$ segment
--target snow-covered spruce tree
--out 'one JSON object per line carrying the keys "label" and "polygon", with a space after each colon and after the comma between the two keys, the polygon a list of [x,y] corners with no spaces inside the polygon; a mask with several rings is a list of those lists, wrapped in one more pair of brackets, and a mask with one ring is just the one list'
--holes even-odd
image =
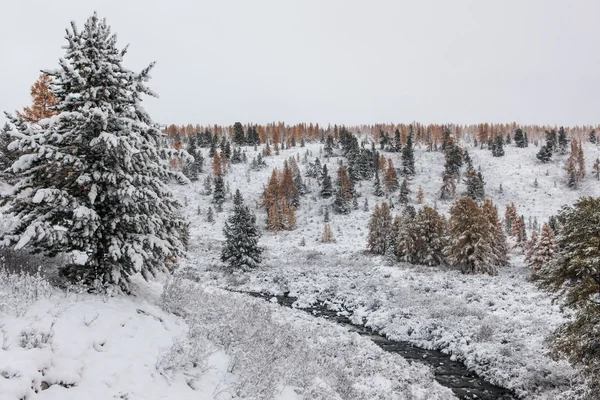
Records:
{"label": "snow-covered spruce tree", "polygon": [[482,205],[481,209],[487,220],[489,225],[489,238],[493,256],[492,262],[499,266],[504,266],[508,265],[508,248],[507,239],[501,222],[498,214],[498,210],[491,200],[486,199]]}
{"label": "snow-covered spruce tree", "polygon": [[424,206],[417,214],[411,227],[415,230],[414,237],[416,238],[413,257],[413,262],[420,264],[431,265],[439,265],[445,263],[444,248],[448,245],[447,222],[445,218],[436,211],[428,206]]}
{"label": "snow-covered spruce tree", "polygon": [[594,163],[592,168],[593,174],[596,178],[596,179],[600,181],[600,158],[597,158]]}
{"label": "snow-covered spruce tree", "polygon": [[[88,256],[84,265],[69,265],[61,271],[68,278],[118,287],[125,292],[130,292],[130,275],[137,273],[148,279],[157,272],[166,270],[183,253],[187,235],[187,226],[180,212],[180,207],[164,183],[171,178],[188,179],[170,171],[167,163],[168,149],[158,148],[162,133],[141,106],[142,94],[154,95],[144,84],[148,79],[153,63],[139,74],[123,68],[122,61],[127,49],[118,50],[116,40],[105,20],[94,14],[86,22],[83,30],[79,31],[74,23],[66,35],[67,42],[65,58],[60,60],[60,69],[45,72],[53,78],[51,89],[58,102],[57,115],[33,125],[7,115],[16,128],[11,134],[17,139],[11,144],[23,154],[12,166],[13,171],[19,173],[20,179],[10,199],[9,211],[19,222],[3,239],[3,245],[14,245],[18,248],[30,247],[51,256],[63,252],[82,251]],[[182,150],[178,156],[188,156]]]}
{"label": "snow-covered spruce tree", "polygon": [[558,154],[563,155],[567,154],[568,139],[567,138],[566,133],[563,127],[561,126],[558,133]]}
{"label": "snow-covered spruce tree", "polygon": [[242,124],[239,122],[235,122],[234,126],[233,127],[233,141],[237,146],[241,146],[245,144],[247,140],[245,136]]}
{"label": "snow-covered spruce tree", "polygon": [[592,129],[589,134],[588,138],[590,143],[595,144],[597,143],[597,138],[595,129]]}
{"label": "snow-covered spruce tree", "polygon": [[402,204],[407,204],[409,200],[409,196],[412,191],[410,190],[409,183],[408,179],[405,177],[402,182],[400,186],[399,197],[399,202]]}
{"label": "snow-covered spruce tree", "polygon": [[524,133],[521,128],[517,128],[515,131],[514,137],[514,141],[517,147],[522,148],[528,147],[527,146],[527,142],[526,137]]}
{"label": "snow-covered spruce tree", "polygon": [[0,132],[0,175],[2,179],[10,183],[14,183],[15,175],[10,167],[19,156],[18,151],[9,149],[9,145],[12,141],[10,134],[12,128],[9,123],[5,123],[5,124]]}
{"label": "snow-covered spruce tree", "polygon": [[531,268],[531,273],[532,279],[537,279],[541,268],[546,263],[551,261],[555,256],[558,250],[555,241],[554,232],[547,224],[543,224],[542,230],[541,234],[537,240],[529,258],[529,264]]}
{"label": "snow-covered spruce tree", "polygon": [[375,173],[374,190],[374,195],[378,197],[383,197],[385,193],[382,187],[379,175],[378,169],[375,169]]}
{"label": "snow-covered spruce tree", "polygon": [[258,244],[261,235],[256,223],[256,217],[244,203],[242,196],[238,188],[234,196],[234,209],[232,213],[224,224],[223,233],[225,237],[225,245],[222,250],[221,255],[221,261],[225,262],[230,270],[249,270],[258,267],[262,261],[262,249]]}
{"label": "snow-covered spruce tree", "polygon": [[454,175],[446,173],[443,176],[443,182],[442,186],[440,190],[440,200],[446,200],[454,198],[456,190],[456,185],[454,179]]}
{"label": "snow-covered spruce tree", "polygon": [[504,156],[505,153],[504,148],[504,142],[502,134],[498,134],[500,135],[497,135],[492,145],[492,155],[495,157],[500,157]]}
{"label": "snow-covered spruce tree", "polygon": [[600,398],[600,382],[597,378],[600,373],[600,262],[600,248],[598,244],[600,240],[600,198],[582,197],[571,207],[563,207],[558,217],[561,223],[557,237],[558,253],[556,257],[542,266],[538,275],[541,287],[555,293],[557,297],[564,301],[564,305],[574,311],[572,317],[552,334],[553,354],[557,357],[568,357],[571,363],[581,366],[590,378],[593,394],[590,398]]}
{"label": "snow-covered spruce tree", "polygon": [[322,185],[321,192],[321,196],[324,198],[330,198],[333,193],[333,188],[331,180],[331,178],[328,173],[327,166],[328,165],[323,165],[323,167],[321,177]]}
{"label": "snow-covered spruce tree", "polygon": [[370,218],[368,226],[369,232],[367,242],[367,249],[374,254],[385,254],[390,247],[391,247],[394,240],[391,236],[392,232],[392,219],[389,206],[385,201],[382,205],[376,204],[375,208]]}
{"label": "snow-covered spruce tree", "polygon": [[481,172],[476,172],[475,170],[471,170],[467,172],[465,179],[466,187],[466,192],[463,194],[470,197],[475,201],[480,202],[484,200],[485,194],[485,184]]}
{"label": "snow-covered spruce tree", "polygon": [[411,130],[407,138],[406,144],[402,150],[402,164],[403,168],[402,171],[404,176],[415,176],[415,163],[414,159],[413,138],[413,132],[411,126]]}
{"label": "snow-covered spruce tree", "polygon": [[490,242],[489,224],[485,215],[472,198],[465,196],[453,203],[450,213],[451,214],[450,223],[450,243],[445,250],[445,254],[449,263],[454,266],[461,268],[463,272],[472,274],[481,273],[496,274],[497,270],[496,266],[493,262],[493,252]]}
{"label": "snow-covered spruce tree", "polygon": [[225,184],[222,176],[223,175],[219,174],[214,177],[214,186],[213,197],[212,201],[216,206],[218,212],[222,211],[222,206],[225,201],[226,194],[225,191]]}

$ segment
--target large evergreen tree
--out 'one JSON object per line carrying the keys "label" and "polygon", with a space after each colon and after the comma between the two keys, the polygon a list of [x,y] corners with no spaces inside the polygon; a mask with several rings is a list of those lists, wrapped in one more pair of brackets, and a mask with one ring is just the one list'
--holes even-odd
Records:
{"label": "large evergreen tree", "polygon": [[514,141],[517,147],[522,148],[527,147],[528,145],[526,136],[520,127],[515,130],[514,139]]}
{"label": "large evergreen tree", "polygon": [[331,180],[331,178],[328,173],[327,166],[328,165],[323,165],[323,167],[321,177],[322,182],[321,195],[324,198],[328,198],[332,196],[333,192],[333,188]]}
{"label": "large evergreen tree", "polygon": [[413,143],[413,133],[412,128],[407,138],[406,144],[402,150],[402,157],[403,175],[407,176],[411,176],[415,175],[415,165]]}
{"label": "large evergreen tree", "polygon": [[424,206],[421,210],[418,211],[413,223],[410,225],[414,230],[415,244],[412,248],[413,253],[412,256],[413,262],[428,265],[439,265],[445,262],[444,250],[448,243],[447,226],[447,222],[445,218],[436,211],[428,206]]}
{"label": "large evergreen tree", "polygon": [[22,155],[13,165],[13,170],[21,176],[8,210],[19,222],[4,238],[4,244],[15,244],[17,248],[27,247],[53,255],[62,252],[80,251],[87,255],[85,265],[69,265],[62,272],[68,277],[90,283],[97,281],[129,292],[130,275],[140,272],[144,279],[167,269],[184,251],[187,226],[165,182],[176,175],[168,169],[167,150],[158,147],[163,135],[141,106],[142,94],[153,95],[145,84],[153,64],[138,74],[123,68],[122,61],[126,51],[116,48],[116,38],[105,21],[93,14],[80,32],[72,22],[72,29],[67,31],[66,55],[60,61],[60,69],[45,72],[54,79],[50,88],[58,103],[56,110],[59,114],[38,124],[29,124],[19,118],[8,117],[16,128],[12,134],[18,141],[18,150]]}
{"label": "large evergreen tree", "polygon": [[600,382],[597,378],[600,371],[600,264],[600,198],[582,197],[571,207],[564,207],[557,218],[561,223],[557,238],[559,254],[540,268],[538,276],[542,287],[556,293],[558,297],[564,301],[564,305],[574,311],[573,316],[553,333],[554,356],[567,356],[572,363],[581,365],[590,377],[594,392],[593,398],[600,398]]}
{"label": "large evergreen tree", "polygon": [[262,260],[262,249],[258,244],[261,235],[256,223],[256,217],[244,203],[243,199],[238,188],[234,196],[234,208],[233,213],[224,224],[223,233],[225,237],[225,245],[222,250],[221,255],[221,261],[226,262],[230,270],[247,270],[255,268],[259,266]]}
{"label": "large evergreen tree", "polygon": [[238,146],[243,146],[246,142],[246,138],[244,134],[243,125],[239,122],[235,122],[234,126],[233,127],[233,139],[234,143]]}
{"label": "large evergreen tree", "polygon": [[564,155],[567,153],[568,141],[565,129],[561,126],[558,133],[558,152],[560,155]]}
{"label": "large evergreen tree", "polygon": [[392,234],[392,219],[389,207],[387,203],[383,201],[382,205],[376,204],[374,211],[371,216],[368,227],[369,231],[367,242],[367,249],[371,252],[377,254],[385,254],[392,245],[393,241]]}
{"label": "large evergreen tree", "polygon": [[458,200],[451,208],[450,229],[451,238],[450,243],[445,250],[446,257],[451,265],[461,268],[466,273],[483,273],[496,274],[496,267],[493,262],[493,250],[490,244],[490,234],[489,223],[485,215],[472,198],[465,196]]}

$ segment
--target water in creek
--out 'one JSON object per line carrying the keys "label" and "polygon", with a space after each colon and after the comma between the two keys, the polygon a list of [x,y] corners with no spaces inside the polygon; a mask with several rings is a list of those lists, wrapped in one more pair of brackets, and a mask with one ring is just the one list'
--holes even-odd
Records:
{"label": "water in creek", "polygon": [[[442,385],[450,388],[459,399],[502,400],[517,399],[516,395],[510,390],[491,384],[473,372],[468,370],[464,364],[458,361],[451,360],[450,356],[439,351],[416,347],[409,342],[390,340],[367,327],[353,324],[347,316],[331,310],[323,303],[318,303],[308,308],[296,308],[316,315],[326,318],[344,326],[350,330],[369,338],[385,351],[397,353],[408,360],[427,364],[433,368],[435,379]],[[276,296],[264,293],[254,292],[245,292],[250,295],[267,300],[276,299],[279,304],[291,308],[297,299],[287,295]]]}

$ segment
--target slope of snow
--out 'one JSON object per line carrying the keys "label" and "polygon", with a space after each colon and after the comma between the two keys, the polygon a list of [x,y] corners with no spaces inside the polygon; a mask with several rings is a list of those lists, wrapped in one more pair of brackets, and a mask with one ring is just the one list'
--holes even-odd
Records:
{"label": "slope of snow", "polygon": [[[336,244],[324,244],[320,241],[323,230],[323,207],[332,203],[333,199],[320,199],[316,182],[304,178],[310,189],[296,214],[298,229],[275,234],[265,231],[261,243],[266,249],[264,267],[260,270],[231,276],[221,273],[219,254],[223,237],[221,228],[231,206],[230,200],[212,224],[205,221],[206,210],[212,206],[210,196],[202,195],[202,182],[206,172],[189,188],[174,188],[187,207],[192,233],[190,260],[202,274],[205,282],[238,289],[270,291],[276,293],[290,291],[306,304],[322,298],[356,309],[356,316],[394,338],[412,341],[422,346],[442,349],[465,361],[467,365],[496,383],[512,388],[528,398],[576,398],[582,387],[579,374],[564,361],[553,361],[548,358],[547,335],[565,318],[557,306],[551,304],[552,296],[539,291],[529,280],[529,272],[518,249],[511,251],[511,266],[501,270],[498,276],[467,276],[445,268],[431,268],[395,263],[391,265],[385,259],[364,254],[368,219],[375,204],[387,199],[373,196],[372,182],[359,182],[357,189],[362,195],[359,199],[359,209],[346,216],[330,214]],[[596,146],[584,142],[588,175],[577,191],[566,188],[565,162],[568,156],[556,156],[549,164],[542,164],[534,157],[540,147],[517,148],[511,145],[505,147],[506,155],[495,159],[488,150],[463,143],[469,152],[475,167],[482,171],[486,185],[486,195],[494,201],[502,218],[505,205],[514,202],[520,215],[537,219],[540,226],[564,204],[571,204],[582,195],[600,196],[600,183],[590,176],[592,164],[599,153]],[[264,158],[269,167],[259,171],[249,171],[246,164],[232,165],[226,179],[232,193],[239,188],[248,204],[257,205],[273,167],[282,168],[284,159],[293,156],[299,157],[299,167],[305,172],[304,155],[309,151],[308,162],[318,156],[327,165],[333,180],[341,157],[334,157],[326,162],[320,153],[322,144],[308,144],[306,148],[298,147],[281,151],[280,155]],[[411,183],[413,206],[420,207],[414,200],[418,185],[423,187],[426,203],[447,214],[452,203],[438,200],[445,157],[439,152],[427,152],[417,146],[415,153],[417,174]],[[265,228],[266,212],[255,208],[259,223]],[[400,167],[400,154],[383,153],[393,159],[396,167]],[[245,148],[250,161],[256,154],[251,148]],[[364,198],[368,199],[369,211],[363,211]],[[464,183],[457,186],[457,195],[464,191]],[[391,202],[398,204],[397,195],[391,195]],[[307,246],[299,246],[304,237]],[[402,211],[397,206],[392,212]]]}
{"label": "slope of snow", "polygon": [[179,276],[169,281],[163,294],[161,284],[135,280],[136,297],[92,295],[81,293],[76,286],[65,292],[52,288],[42,277],[12,275],[0,270],[0,331],[2,335],[0,354],[0,399],[216,399],[331,400],[377,398],[383,399],[444,400],[454,398],[450,390],[437,385],[429,368],[409,364],[400,357],[387,354],[370,341],[333,324],[301,313],[237,294],[212,290],[207,291],[200,285]]}

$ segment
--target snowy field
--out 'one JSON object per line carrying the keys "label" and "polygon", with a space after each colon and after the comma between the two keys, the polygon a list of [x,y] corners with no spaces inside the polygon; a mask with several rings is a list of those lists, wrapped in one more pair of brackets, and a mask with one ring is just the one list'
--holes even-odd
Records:
{"label": "snowy field", "polygon": [[[187,216],[191,222],[192,242],[188,263],[199,272],[203,281],[221,287],[277,293],[289,292],[305,305],[320,299],[354,309],[356,318],[395,339],[407,340],[424,347],[440,349],[453,355],[492,382],[513,389],[525,398],[554,399],[575,399],[581,389],[580,374],[563,361],[552,361],[547,355],[546,337],[565,317],[547,293],[540,292],[529,279],[529,270],[519,249],[512,249],[510,256],[511,265],[500,270],[499,276],[465,275],[448,268],[416,266],[390,262],[382,257],[374,257],[365,253],[368,219],[376,203],[386,199],[373,196],[372,181],[358,184],[359,208],[348,215],[330,214],[335,244],[321,244],[324,220],[323,206],[332,203],[333,199],[320,199],[316,181],[304,178],[310,192],[303,197],[296,213],[298,229],[275,234],[265,230],[260,243],[266,248],[264,267],[259,270],[232,276],[222,273],[219,260],[223,223],[231,207],[229,200],[214,223],[208,223],[205,216],[212,197],[203,194],[202,182],[206,172],[190,187],[174,187],[178,195],[187,206]],[[582,195],[600,196],[600,183],[591,176],[591,168],[599,152],[596,146],[584,142],[587,176],[577,191],[566,188],[566,173],[563,168],[568,156],[555,156],[550,163],[542,164],[534,157],[540,147],[517,148],[513,145],[505,146],[505,157],[492,157],[490,150],[476,148],[468,143],[461,143],[469,152],[475,168],[482,171],[486,185],[486,195],[495,202],[503,218],[505,205],[514,202],[519,215],[524,215],[526,221],[537,219],[540,226],[564,204],[571,204]],[[226,179],[232,193],[239,188],[249,205],[257,205],[274,166],[281,169],[285,158],[295,156],[302,171],[306,168],[304,158],[307,150],[309,163],[317,156],[325,163],[320,144],[308,144],[306,148],[298,147],[281,151],[280,155],[265,158],[269,168],[251,172],[245,164],[232,165]],[[438,200],[444,161],[442,152],[427,152],[417,146],[415,152],[417,177],[411,182],[411,204],[418,208],[415,200],[417,188],[422,185],[425,196],[424,204],[432,206],[447,214],[452,203]],[[342,157],[333,157],[326,163],[334,181],[338,163]],[[256,207],[257,218],[264,231],[266,224],[266,212]],[[400,166],[400,154],[382,153],[392,158],[396,167]],[[249,161],[256,155],[252,148],[246,147]],[[457,195],[465,190],[462,182],[457,188]],[[369,211],[362,210],[366,197],[369,205]],[[400,206],[391,211],[399,214]],[[391,202],[399,204],[393,196]]]}
{"label": "snowy field", "polygon": [[[176,277],[149,283],[135,279],[136,297],[89,295],[76,286],[64,291],[51,286],[42,278],[0,274],[0,398],[5,399],[275,399],[279,400],[338,399],[454,399],[452,392],[435,382],[430,369],[385,352],[370,341],[335,324],[223,289],[286,292],[298,297],[300,306],[327,299],[333,308],[343,306],[353,310],[354,322],[367,324],[391,338],[447,352],[490,381],[514,390],[526,399],[577,399],[584,388],[578,372],[565,362],[550,360],[545,337],[566,318],[548,294],[539,291],[529,279],[529,271],[518,248],[511,251],[511,266],[501,269],[497,276],[465,275],[449,268],[416,266],[398,263],[365,252],[368,219],[378,199],[373,194],[372,181],[359,184],[359,209],[346,216],[330,214],[335,243],[321,244],[324,219],[323,207],[334,200],[320,198],[316,181],[304,178],[309,190],[296,214],[298,229],[274,234],[265,230],[267,214],[256,206],[273,168],[281,168],[286,158],[295,156],[303,173],[305,153],[309,162],[320,155],[321,144],[308,144],[306,148],[297,147],[266,158],[267,168],[249,172],[247,164],[232,165],[225,179],[232,194],[238,187],[257,216],[263,234],[264,266],[248,273],[224,274],[219,258],[223,242],[222,226],[232,207],[230,196],[213,223],[205,221],[213,197],[203,194],[204,172],[192,186],[171,186],[182,203],[191,228],[190,250]],[[564,204],[570,204],[583,195],[600,195],[599,183],[589,174],[599,150],[588,144],[584,145],[588,175],[578,191],[565,189],[564,155],[543,166],[535,159],[536,146],[520,149],[507,145],[505,157],[493,158],[490,152],[467,146],[476,168],[480,167],[486,183],[486,194],[498,205],[501,216],[507,203],[514,202],[519,213],[543,223]],[[411,185],[413,206],[418,185],[423,187],[425,203],[447,213],[452,202],[437,201],[444,161],[442,153],[429,153],[417,147],[415,153],[417,174]],[[341,157],[334,157],[326,162],[333,178]],[[397,167],[401,164],[398,153],[386,153]],[[248,146],[249,161],[257,154]],[[368,210],[362,208],[367,198]]]}
{"label": "snowy field", "polygon": [[136,281],[136,297],[94,296],[77,292],[76,286],[67,291],[54,290],[43,278],[11,275],[0,272],[0,325],[3,345],[0,350],[0,398],[4,399],[218,399],[332,400],[353,399],[454,399],[450,390],[437,385],[429,368],[409,364],[400,357],[386,353],[369,340],[326,321],[313,318],[299,311],[289,310],[258,300],[213,289],[206,291],[200,285],[182,277],[169,281],[163,294],[161,285]]}

